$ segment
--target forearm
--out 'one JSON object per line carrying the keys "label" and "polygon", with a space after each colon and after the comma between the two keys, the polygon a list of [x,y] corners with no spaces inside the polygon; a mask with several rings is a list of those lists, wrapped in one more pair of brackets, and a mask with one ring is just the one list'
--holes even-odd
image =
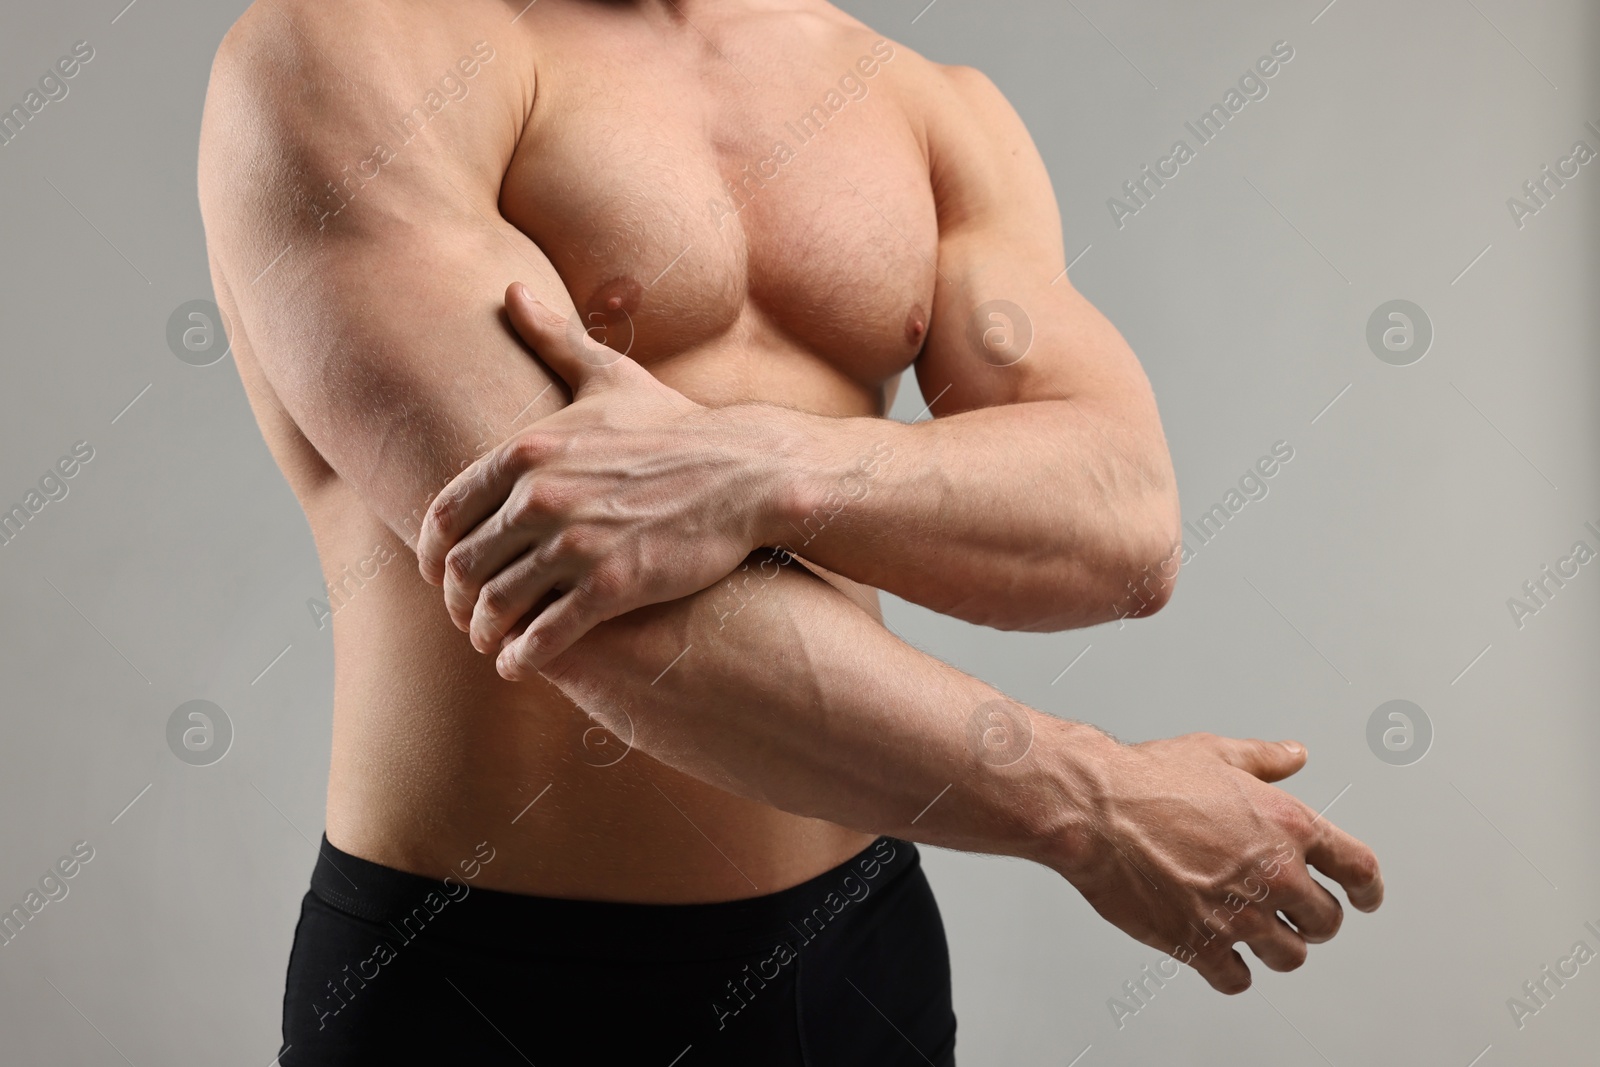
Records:
{"label": "forearm", "polygon": [[768,528],[771,539],[841,574],[952,616],[1007,629],[1057,630],[1150,611],[1164,603],[1176,573],[1175,540],[1178,522],[1171,472],[1164,442],[1085,401],[1065,399],[1003,405],[907,424],[872,418],[833,419],[779,409],[760,409],[784,463],[773,476],[784,481]]}
{"label": "forearm", "polygon": [[1019,856],[1049,862],[1076,851],[1085,794],[1093,792],[1094,753],[1110,741],[1097,731],[1035,712],[905,644],[834,588],[793,563],[753,560],[735,586],[728,582],[685,599],[633,612],[597,627],[548,668],[544,675],[606,728],[652,757],[710,784],[785,810],[856,828],[964,850]]}

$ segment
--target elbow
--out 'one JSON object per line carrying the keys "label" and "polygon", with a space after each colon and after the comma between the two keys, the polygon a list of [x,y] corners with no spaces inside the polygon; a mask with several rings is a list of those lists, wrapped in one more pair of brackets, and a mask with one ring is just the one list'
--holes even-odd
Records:
{"label": "elbow", "polygon": [[1032,610],[1019,617],[1016,599],[1010,605],[1012,617],[998,628],[1036,632],[1052,632],[1153,615],[1166,606],[1172,597],[1184,554],[1180,525],[1177,520],[1132,524],[1120,530],[1115,542],[1089,554],[1082,545],[1062,546],[1057,556],[1063,563],[1053,580],[1037,584],[1031,594]]}
{"label": "elbow", "polygon": [[1124,480],[1123,489],[1078,512],[1069,507],[1052,525],[1056,533],[1035,557],[1027,574],[1015,577],[1008,623],[990,623],[1004,629],[1052,632],[1154,615],[1168,604],[1175,589],[1179,570],[1188,553],[1184,545],[1181,511],[1174,477],[1163,450],[1159,464],[1151,460],[1135,486],[1131,478]]}
{"label": "elbow", "polygon": [[1099,621],[1147,617],[1161,610],[1171,599],[1185,552],[1175,501],[1171,518],[1146,523],[1137,537],[1131,538],[1126,550],[1121,554],[1111,577],[1117,584],[1107,617]]}
{"label": "elbow", "polygon": [[1170,602],[1181,565],[1182,546],[1180,541],[1157,557],[1149,557],[1135,569],[1131,569],[1124,581],[1120,603],[1123,609],[1113,613],[1112,618],[1140,618],[1155,614]]}

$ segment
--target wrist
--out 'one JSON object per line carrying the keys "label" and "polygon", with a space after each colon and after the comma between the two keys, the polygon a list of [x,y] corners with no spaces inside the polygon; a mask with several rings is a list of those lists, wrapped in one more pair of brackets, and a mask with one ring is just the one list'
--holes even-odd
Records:
{"label": "wrist", "polygon": [[762,529],[769,547],[781,547],[802,556],[825,531],[832,529],[843,514],[871,492],[871,482],[880,475],[884,463],[895,454],[901,424],[885,419],[861,417],[826,417],[785,409],[775,409],[769,436],[771,479]]}
{"label": "wrist", "polygon": [[804,545],[816,532],[814,516],[823,508],[829,463],[829,438],[832,425],[846,420],[828,419],[782,407],[762,405],[756,414],[763,424],[759,457],[762,506],[757,517],[757,534],[760,547],[785,548],[803,555]]}
{"label": "wrist", "polygon": [[1029,852],[1023,857],[1048,867],[1072,881],[1083,871],[1096,865],[1106,842],[1102,833],[1105,803],[1109,795],[1113,777],[1124,746],[1095,727],[1035,711],[1035,751],[1038,757],[1038,779],[1031,791],[1027,815]]}
{"label": "wrist", "polygon": [[710,431],[708,438],[723,456],[734,458],[735,473],[725,502],[730,511],[724,517],[731,527],[739,527],[750,551],[779,545],[786,539],[780,531],[787,531],[786,518],[795,508],[793,482],[798,450],[795,431],[786,417],[790,411],[770,405],[753,403],[703,409],[702,417]]}

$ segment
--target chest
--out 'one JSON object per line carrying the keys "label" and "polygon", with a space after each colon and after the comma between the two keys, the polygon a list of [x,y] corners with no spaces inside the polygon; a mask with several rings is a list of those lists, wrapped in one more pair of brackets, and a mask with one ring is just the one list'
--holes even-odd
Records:
{"label": "chest", "polygon": [[884,41],[816,42],[805,37],[741,47],[738,35],[728,35],[707,53],[612,36],[584,44],[582,28],[564,27],[540,62],[534,114],[502,188],[502,211],[546,251],[595,337],[648,365],[711,346],[798,352],[865,386],[875,386],[902,370],[921,349],[936,276],[937,223],[926,157],[892,85],[894,49]]}

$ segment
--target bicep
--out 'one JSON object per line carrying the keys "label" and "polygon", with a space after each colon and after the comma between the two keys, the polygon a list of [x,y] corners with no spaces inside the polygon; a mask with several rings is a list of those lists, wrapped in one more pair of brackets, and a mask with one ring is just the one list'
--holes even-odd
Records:
{"label": "bicep", "polygon": [[453,129],[449,112],[430,126],[428,138],[387,161],[334,212],[315,198],[348,171],[348,152],[363,124],[335,89],[314,97],[275,98],[272,72],[282,59],[253,54],[218,63],[202,128],[200,168],[201,201],[212,265],[235,328],[290,419],[338,476],[351,484],[392,528],[406,520],[475,456],[566,401],[565,390],[516,338],[504,316],[502,296],[510,282],[523,281],[554,308],[571,307],[559,277],[535,244],[501,217],[494,201],[509,148],[494,132],[493,100],[486,98]]}
{"label": "bicep", "polygon": [[915,369],[924,396],[940,398],[931,409],[936,415],[1051,398],[1138,405],[1148,397],[1148,384],[1135,356],[1118,331],[1067,279],[1059,210],[1047,170],[1020,117],[996,87],[978,71],[957,67],[944,72],[945,105],[929,121],[930,164],[939,217],[939,274],[928,341]]}
{"label": "bicep", "polygon": [[502,296],[508,283],[528,277],[532,271],[495,248],[497,237],[438,229],[340,241],[326,248],[306,249],[300,263],[279,262],[283,275],[240,285],[232,271],[224,272],[250,352],[290,417],[331,468],[359,491],[387,523],[409,517],[475,457],[566,401],[565,389],[513,334],[504,319]]}

